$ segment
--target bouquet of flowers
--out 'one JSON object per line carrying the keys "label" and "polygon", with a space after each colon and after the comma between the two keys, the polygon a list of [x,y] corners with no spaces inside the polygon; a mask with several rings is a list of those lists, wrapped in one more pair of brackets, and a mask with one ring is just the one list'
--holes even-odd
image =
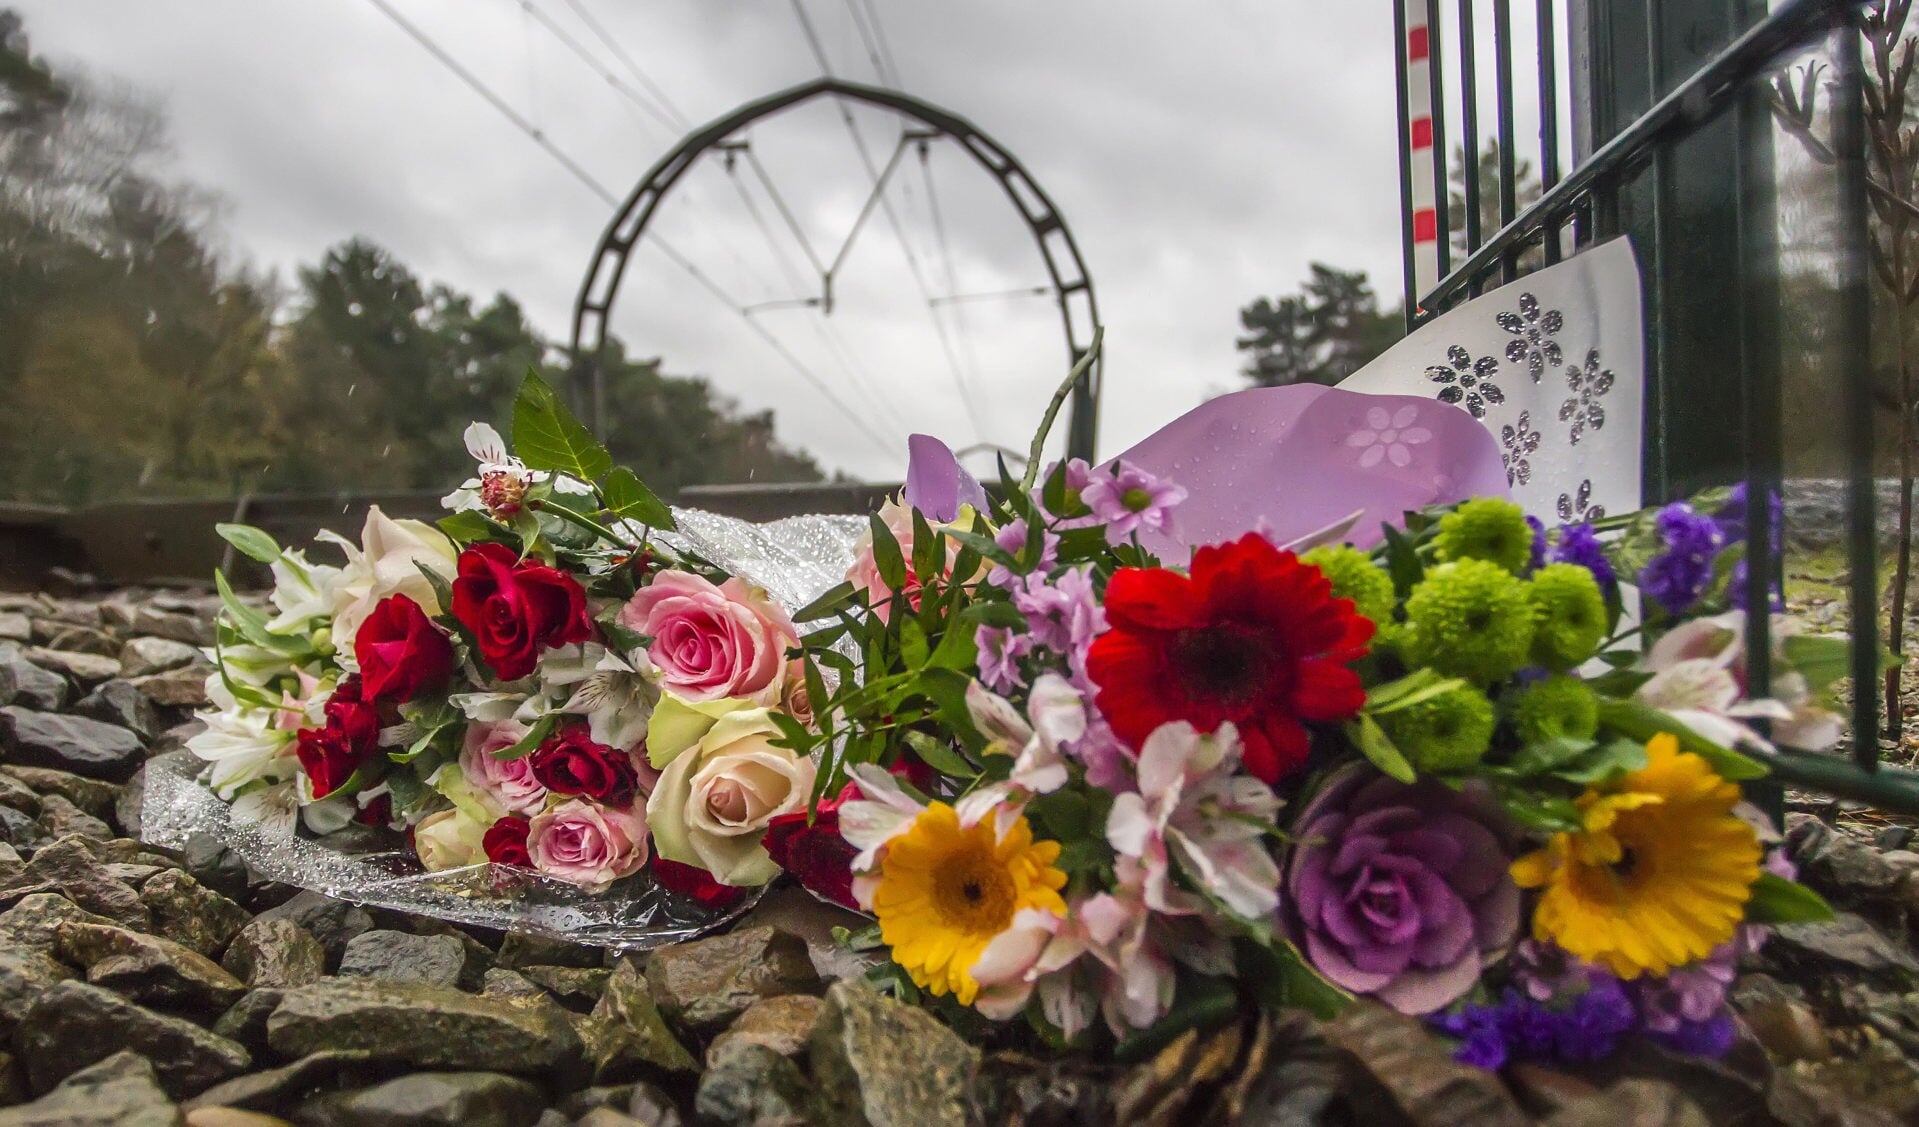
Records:
{"label": "bouquet of flowers", "polygon": [[235,821],[327,839],[356,823],[401,833],[425,871],[513,865],[599,895],[649,880],[709,908],[725,907],[780,872],[760,840],[771,821],[804,813],[816,786],[813,760],[777,742],[784,730],[808,731],[807,687],[791,654],[800,641],[790,614],[766,592],[659,535],[676,527],[672,512],[600,447],[537,376],[528,376],[515,404],[511,453],[491,426],[476,423],[465,432],[478,472],[444,500],[453,513],[436,526],[370,512],[359,543],[323,533],[346,556],[343,564],[319,563],[248,526],[221,526],[222,536],[273,571],[270,609],[238,599],[225,580],[206,728],[187,745]]}
{"label": "bouquet of flowers", "polygon": [[[919,436],[905,494],[873,517],[847,581],[795,616],[813,625],[801,668],[818,720],[774,717],[791,749],[819,760],[814,808],[773,827],[768,848],[811,890],[877,918],[865,941],[889,955],[874,978],[949,1013],[1023,1022],[1055,1046],[1116,1039],[1122,1057],[1254,1003],[1329,1011],[1358,996],[1428,1019],[1461,1038],[1461,1058],[1494,1067],[1511,1058],[1591,1059],[1632,1033],[1704,1054],[1725,1051],[1732,1031],[1724,996],[1736,955],[1764,939],[1764,924],[1825,918],[1824,903],[1793,880],[1765,817],[1742,800],[1740,784],[1763,776],[1772,739],[1816,749],[1839,735],[1824,692],[1844,668],[1843,642],[1774,625],[1774,699],[1747,696],[1739,601],[1746,497],[1724,492],[1642,513],[1549,528],[1501,496],[1470,497],[1404,514],[1371,534],[1349,521],[1286,543],[1260,527],[1166,560],[1148,549],[1177,532],[1186,488],[1131,464],[1066,461],[987,493],[938,442]],[[1649,597],[1642,621],[1628,620],[1628,581]]]}

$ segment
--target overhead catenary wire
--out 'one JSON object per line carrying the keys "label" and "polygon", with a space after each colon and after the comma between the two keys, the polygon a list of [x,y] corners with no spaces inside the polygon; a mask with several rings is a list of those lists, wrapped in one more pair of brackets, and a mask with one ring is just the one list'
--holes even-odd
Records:
{"label": "overhead catenary wire", "polygon": [[858,0],[843,0],[877,78],[882,85],[898,88],[899,83],[880,54],[874,33],[868,26]]}
{"label": "overhead catenary wire", "polygon": [[683,131],[683,127],[668,113],[603,66],[598,58],[548,14],[530,0],[518,0],[519,5],[528,16],[537,21],[555,38],[574,54],[586,62],[618,93],[643,110],[670,131]]}
{"label": "overhead catenary wire", "polygon": [[[386,0],[368,0],[372,5],[544,150],[611,208],[621,203],[611,190],[550,140],[546,134],[516,110],[420,28],[407,19]],[[742,305],[668,241],[652,235],[646,241],[694,279],[696,283],[738,315],[758,337],[883,452],[890,454],[895,446],[886,439],[770,331],[744,312]]]}
{"label": "overhead catenary wire", "polygon": [[652,95],[674,120],[673,128],[682,133],[689,132],[694,124],[674,103],[665,90],[658,85],[621,45],[618,41],[591,12],[582,0],[563,0],[587,28],[622,64],[641,86]]}
{"label": "overhead catenary wire", "polygon": [[[919,257],[909,241],[891,203],[882,190],[881,174],[848,108],[843,101],[837,101],[841,121],[853,143],[877,195],[880,207],[908,264],[910,274],[924,301],[947,363],[949,375],[978,440],[985,440],[986,432],[975,397],[968,385],[949,333],[923,274]],[[833,77],[835,73],[802,0],[791,0],[791,5],[801,25],[803,34],[818,65],[826,76]]]}

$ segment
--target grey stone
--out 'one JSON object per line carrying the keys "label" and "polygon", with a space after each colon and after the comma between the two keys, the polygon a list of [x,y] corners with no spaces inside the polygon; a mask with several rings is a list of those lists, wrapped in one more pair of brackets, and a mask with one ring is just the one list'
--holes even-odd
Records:
{"label": "grey stone", "polygon": [[13,610],[0,611],[0,640],[19,642],[25,642],[31,640],[31,622],[27,615]]}
{"label": "grey stone", "polygon": [[370,930],[353,937],[346,945],[338,973],[342,976],[453,986],[458,984],[465,968],[467,954],[462,944],[450,935],[425,936],[396,931]]}
{"label": "grey stone", "polygon": [[0,806],[6,806],[30,816],[38,815],[40,807],[40,797],[35,791],[8,771],[0,771]]}
{"label": "grey stone", "polygon": [[63,632],[51,639],[48,646],[31,648],[24,653],[34,663],[61,673],[84,685],[92,685],[113,677],[119,669],[117,660],[111,656],[112,643],[109,639],[91,634],[77,635]]}
{"label": "grey stone", "polygon": [[136,686],[125,680],[115,679],[103,682],[73,706],[72,711],[80,715],[128,729],[143,739],[151,740],[161,732],[160,718],[153,702]]}
{"label": "grey stone", "polygon": [[282,918],[291,920],[309,931],[322,945],[330,963],[337,965],[351,939],[373,928],[373,919],[363,908],[313,892],[302,891],[283,904],[259,914],[258,919]]}
{"label": "grey stone", "polygon": [[110,815],[119,788],[116,784],[82,776],[65,770],[19,765],[5,767],[3,773],[41,795],[59,795],[93,817],[103,819]]}
{"label": "grey stone", "polygon": [[635,962],[627,958],[615,969],[591,1014],[580,1024],[587,1060],[592,1067],[595,1083],[627,1079],[643,1074],[658,1076],[698,1071],[698,1063],[668,1027]]}
{"label": "grey stone", "polygon": [[695,1106],[700,1116],[723,1123],[772,1127],[776,1124],[804,1127],[812,1091],[794,1061],[763,1045],[735,1041],[710,1057],[707,1071],[700,1077]]}
{"label": "grey stone", "polygon": [[1781,999],[1746,1008],[1741,1015],[1759,1042],[1776,1061],[1787,1062],[1800,1060],[1823,1061],[1834,1053],[1827,1031],[1809,1007],[1797,1002]]}
{"label": "grey stone", "polygon": [[43,796],[39,821],[51,837],[59,838],[75,835],[101,841],[110,840],[114,835],[112,828],[104,821],[87,813],[62,795],[48,794]]}
{"label": "grey stone", "polygon": [[228,1008],[211,1026],[212,1032],[240,1044],[257,1057],[268,1056],[267,1023],[282,999],[284,991],[272,988],[258,988],[250,990]]}
{"label": "grey stone", "polygon": [[130,626],[132,633],[169,639],[205,648],[214,644],[214,628],[211,615],[203,613],[178,613],[157,609],[152,606],[142,606],[136,611]]}
{"label": "grey stone", "polygon": [[243,926],[227,945],[222,962],[223,968],[252,987],[297,987],[319,981],[325,973],[325,950],[313,935],[290,918],[261,915]]}
{"label": "grey stone", "polygon": [[1673,1086],[1648,1079],[1628,1079],[1615,1084],[1596,1096],[1571,1102],[1544,1120],[1551,1127],[1618,1127],[1622,1124],[1642,1127],[1712,1127],[1712,1122],[1702,1110]]}
{"label": "grey stone", "polygon": [[1368,1001],[1351,1003],[1338,1018],[1322,1026],[1326,1039],[1343,1054],[1354,1080],[1353,1086],[1375,1092],[1393,1113],[1414,1125],[1446,1125],[1470,1123],[1490,1127],[1522,1127],[1530,1121],[1495,1074],[1454,1061],[1451,1045],[1434,1036],[1417,1020]]}
{"label": "grey stone", "polygon": [[44,830],[34,818],[12,806],[0,805],[0,840],[20,850],[31,851],[51,840]]}
{"label": "grey stone", "polygon": [[86,969],[88,981],[144,1003],[191,1010],[223,1010],[236,1002],[247,989],[239,980],[200,953],[172,941],[111,926],[82,923],[61,924],[53,953],[63,962]]}
{"label": "grey stone", "polygon": [[268,1040],[275,1052],[287,1058],[330,1049],[364,1050],[378,1059],[424,1067],[539,1073],[572,1065],[580,1056],[581,1044],[563,1010],[549,1000],[521,1001],[465,994],[446,987],[368,980],[334,979],[288,990],[268,1024]]}
{"label": "grey stone", "polygon": [[329,1052],[309,1055],[287,1065],[249,1073],[221,1083],[184,1102],[182,1106],[191,1113],[204,1108],[217,1107],[263,1110],[280,1109],[311,1095],[324,1086],[337,1086],[340,1080],[365,1082],[358,1074],[371,1071],[368,1054],[351,1052]]}
{"label": "grey stone", "polygon": [[34,1001],[46,990],[72,977],[71,971],[46,953],[27,948],[0,948],[0,1037],[10,1037]]}
{"label": "grey stone", "polygon": [[870,926],[870,919],[838,906],[824,902],[797,886],[783,883],[771,891],[740,921],[735,930],[769,926],[796,935],[806,942],[809,955],[819,976],[826,981],[862,977],[875,966],[886,961],[883,949],[856,951],[839,941],[834,929],[857,933]]}
{"label": "grey stone", "polygon": [[675,1102],[666,1092],[652,1084],[642,1082],[635,1084],[627,1103],[627,1113],[646,1127],[683,1127],[683,1119]]}
{"label": "grey stone", "polygon": [[604,967],[588,968],[544,966],[527,966],[520,969],[519,974],[566,1003],[578,1003],[583,1008],[592,1006],[601,995],[613,972]]}
{"label": "grey stone", "polygon": [[143,816],[146,782],[146,767],[144,763],[120,788],[112,809],[112,819],[126,835],[137,837],[143,834]]}
{"label": "grey stone", "polygon": [[603,966],[603,952],[598,948],[535,936],[510,933],[503,938],[494,961],[496,966],[508,969],[517,969],[524,966],[560,966],[586,968]]}
{"label": "grey stone", "polygon": [[517,971],[504,968],[492,968],[483,975],[482,994],[509,998],[535,998],[544,996],[545,991]]}
{"label": "grey stone", "polygon": [[130,682],[155,704],[165,707],[192,708],[204,707],[210,702],[206,690],[207,669],[197,666],[189,666],[137,678]]}
{"label": "grey stone", "polygon": [[147,906],[158,934],[210,958],[217,958],[251,918],[240,905],[201,884],[184,870],[163,870],[140,887],[140,900]]}
{"label": "grey stone", "polygon": [[796,993],[817,993],[822,985],[803,940],[789,933],[760,926],[656,950],[647,959],[646,979],[653,998],[668,1020],[703,1035],[715,1033],[760,998]]}
{"label": "grey stone", "polygon": [[181,1127],[183,1115],[161,1087],[152,1064],[130,1051],[121,1051],[74,1072],[36,1102],[0,1111],[0,1127]]}
{"label": "grey stone", "polygon": [[224,842],[210,834],[196,833],[188,838],[181,854],[185,870],[204,886],[235,901],[243,901],[247,896],[249,880],[245,863]]}
{"label": "grey stone", "polygon": [[423,1072],[401,1077],[365,1090],[327,1094],[305,1104],[293,1116],[302,1127],[406,1127],[416,1124],[450,1127],[528,1127],[538,1119],[546,1099],[540,1088],[522,1079],[493,1072]]}
{"label": "grey stone", "polygon": [[120,650],[118,675],[125,680],[163,672],[196,663],[204,664],[200,651],[194,646],[170,639],[147,636],[130,638]]}
{"label": "grey stone", "polygon": [[13,1040],[34,1090],[43,1092],[70,1074],[124,1047],[151,1060],[162,1088],[175,1098],[184,1098],[245,1070],[252,1062],[244,1048],[182,1019],[149,1012],[100,987],[68,980],[45,991],[29,1007]]}
{"label": "grey stone", "polygon": [[96,861],[84,838],[70,836],[60,839],[37,850],[28,864],[25,875],[30,880],[52,884],[79,907],[136,930],[146,931],[151,925],[150,915],[134,889],[113,876]]}
{"label": "grey stone", "polygon": [[1777,925],[1767,949],[1768,956],[1827,971],[1837,970],[1883,976],[1909,977],[1919,973],[1919,964],[1910,953],[1891,941],[1862,917],[1850,912],[1838,911],[1830,922]]}
{"label": "grey stone", "polygon": [[43,711],[59,710],[68,700],[68,686],[64,678],[29,661],[17,646],[0,645],[0,705],[17,705]]}
{"label": "grey stone", "polygon": [[139,738],[124,728],[83,717],[36,712],[14,706],[0,708],[0,753],[8,764],[56,768],[95,778],[123,782],[144,760],[144,748]]}
{"label": "grey stone", "polygon": [[979,1062],[979,1053],[928,1013],[882,996],[862,984],[841,980],[827,990],[824,1008],[809,1045],[810,1072],[814,1083],[818,1117],[826,1122],[869,1127],[958,1127],[966,1122],[965,1093]]}
{"label": "grey stone", "polygon": [[763,1045],[783,1056],[796,1057],[807,1045],[824,1005],[820,999],[807,995],[787,995],[762,1000],[750,1007],[707,1047],[706,1061],[710,1068],[719,1054],[730,1045],[744,1043]]}
{"label": "grey stone", "polygon": [[54,893],[35,893],[25,897],[0,915],[0,943],[50,956],[62,925],[71,922],[113,924],[113,920],[88,912],[61,895]]}

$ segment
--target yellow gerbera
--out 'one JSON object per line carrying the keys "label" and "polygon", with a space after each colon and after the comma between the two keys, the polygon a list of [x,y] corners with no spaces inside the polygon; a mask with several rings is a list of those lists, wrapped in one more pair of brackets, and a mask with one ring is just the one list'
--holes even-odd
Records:
{"label": "yellow gerbera", "polygon": [[962,1004],[972,1005],[979,988],[969,972],[989,942],[1008,928],[1019,910],[1039,907],[1064,915],[1066,907],[1058,892],[1066,883],[1066,875],[1052,866],[1061,851],[1058,841],[1034,842],[1027,820],[1019,817],[1003,836],[996,836],[992,817],[963,828],[952,805],[933,803],[916,817],[911,828],[888,843],[872,902],[884,940],[892,949],[893,960],[907,970],[916,984],[936,995],[954,994]]}
{"label": "yellow gerbera", "polygon": [[1760,872],[1761,850],[1754,829],[1731,812],[1741,796],[1737,786],[1718,777],[1702,757],[1679,751],[1676,737],[1663,733],[1647,743],[1648,765],[1601,790],[1590,788],[1578,801],[1584,831],[1556,833],[1546,847],[1516,860],[1510,874],[1522,888],[1545,888],[1533,917],[1534,938],[1553,942],[1578,957],[1603,965],[1622,978],[1657,975],[1702,958],[1733,936]]}

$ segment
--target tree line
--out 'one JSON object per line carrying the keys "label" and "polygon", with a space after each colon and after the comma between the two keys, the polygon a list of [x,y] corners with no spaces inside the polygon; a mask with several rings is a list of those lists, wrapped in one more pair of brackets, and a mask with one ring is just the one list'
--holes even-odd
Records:
{"label": "tree line", "polygon": [[[565,379],[564,351],[537,332],[514,297],[502,292],[484,300],[420,277],[383,247],[350,238],[296,271],[290,286],[219,251],[219,198],[202,187],[166,177],[166,122],[148,99],[110,81],[58,70],[32,53],[19,15],[0,10],[0,398],[1,499],[76,505],[102,499],[448,488],[471,467],[461,437],[468,420],[505,420],[519,379],[532,367],[556,383]],[[607,442],[614,454],[664,494],[707,481],[819,481],[822,470],[809,455],[776,442],[772,411],[747,412],[699,378],[666,374],[659,359],[633,357],[614,339],[607,353]]]}

